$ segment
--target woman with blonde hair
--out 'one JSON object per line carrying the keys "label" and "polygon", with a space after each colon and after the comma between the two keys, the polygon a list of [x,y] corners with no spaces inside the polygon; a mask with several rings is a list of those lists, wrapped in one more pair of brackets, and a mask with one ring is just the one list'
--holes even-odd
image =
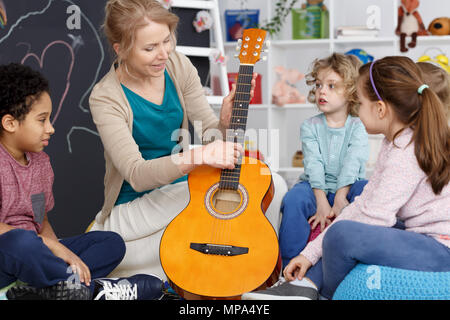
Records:
{"label": "woman with blonde hair", "polygon": [[[208,104],[196,69],[187,57],[175,51],[178,17],[165,8],[157,0],[108,0],[105,10],[104,32],[117,57],[109,72],[94,88],[90,97],[90,109],[105,150],[105,199],[102,209],[97,215],[91,230],[114,230],[125,239],[127,252],[123,261],[113,273],[114,277],[139,273],[154,274],[165,279],[159,258],[159,246],[162,233],[170,221],[188,205],[189,193],[186,175],[198,166],[204,164],[223,169],[233,169],[243,151],[242,145],[220,139],[189,150],[188,121],[201,123],[202,132],[196,132],[200,136],[213,129],[222,134],[229,125],[235,93],[234,85],[228,96],[224,98],[219,120]],[[274,184],[283,187],[284,180],[273,174]],[[268,210],[277,213],[275,198]],[[255,74],[253,74],[251,96],[255,83]],[[178,144],[181,134],[183,142],[183,148]]]}

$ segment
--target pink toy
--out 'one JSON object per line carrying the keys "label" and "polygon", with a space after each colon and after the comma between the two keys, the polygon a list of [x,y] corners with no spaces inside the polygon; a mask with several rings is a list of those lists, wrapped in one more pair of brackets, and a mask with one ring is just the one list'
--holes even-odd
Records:
{"label": "pink toy", "polygon": [[283,106],[284,104],[301,103],[306,103],[306,97],[300,94],[295,85],[299,81],[303,79],[306,76],[295,69],[286,69],[282,66],[278,66],[274,68],[278,76],[278,81],[274,85],[272,89],[272,102],[278,106]]}
{"label": "pink toy", "polygon": [[[311,223],[311,228],[309,237],[307,241],[307,243],[311,242],[312,241],[321,233],[320,224],[316,225],[317,226],[313,229],[312,230],[312,225]],[[330,219],[332,221],[336,218],[334,217]],[[324,228],[326,229],[329,225],[328,225]]]}

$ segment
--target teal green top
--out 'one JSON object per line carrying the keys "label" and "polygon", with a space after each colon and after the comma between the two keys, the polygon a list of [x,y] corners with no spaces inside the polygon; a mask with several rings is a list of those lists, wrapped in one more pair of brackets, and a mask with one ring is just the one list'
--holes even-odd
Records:
{"label": "teal green top", "polygon": [[365,164],[368,159],[369,151],[368,135],[363,124],[360,119],[356,117],[348,116],[344,126],[340,128],[332,128],[327,125],[326,116],[322,113],[305,121],[301,126],[301,133],[302,149],[304,156],[304,173],[299,179],[309,181],[312,188],[320,189],[324,191],[334,193],[339,189],[345,186],[353,184],[354,182],[365,178]]}
{"label": "teal green top", "polygon": [[[177,145],[177,141],[172,139],[172,133],[176,130],[180,128],[183,120],[183,111],[174,85],[166,70],[165,72],[165,89],[163,101],[161,105],[154,104],[122,85],[122,87],[129,102],[133,113],[133,128],[132,135],[145,161],[170,155],[172,151]],[[117,205],[129,202],[144,195],[152,191],[136,192],[125,179],[115,204]],[[188,179],[186,175],[172,182],[175,183]]]}

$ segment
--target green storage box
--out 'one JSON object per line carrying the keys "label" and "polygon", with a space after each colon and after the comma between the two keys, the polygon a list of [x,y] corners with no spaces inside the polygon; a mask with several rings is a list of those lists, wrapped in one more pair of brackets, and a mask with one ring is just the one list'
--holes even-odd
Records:
{"label": "green storage box", "polygon": [[329,12],[326,10],[322,10],[319,6],[315,6],[304,9],[292,9],[292,33],[293,39],[314,39],[329,38]]}

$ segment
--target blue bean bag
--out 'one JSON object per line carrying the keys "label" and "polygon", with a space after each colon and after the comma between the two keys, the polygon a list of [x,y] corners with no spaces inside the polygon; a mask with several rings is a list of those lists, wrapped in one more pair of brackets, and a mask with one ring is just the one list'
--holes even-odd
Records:
{"label": "blue bean bag", "polygon": [[368,265],[360,263],[348,274],[340,284],[334,293],[333,300],[450,300],[450,272],[428,272],[407,270],[375,265]]}

